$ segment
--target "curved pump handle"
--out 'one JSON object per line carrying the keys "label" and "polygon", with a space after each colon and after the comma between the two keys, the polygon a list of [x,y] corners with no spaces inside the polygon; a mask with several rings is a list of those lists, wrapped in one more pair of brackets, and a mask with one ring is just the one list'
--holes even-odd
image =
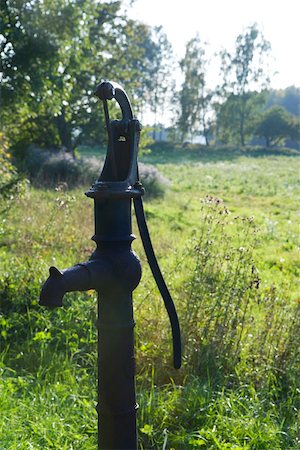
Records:
{"label": "curved pump handle", "polygon": [[124,89],[117,83],[109,81],[104,81],[98,85],[96,89],[94,94],[101,100],[102,100],[105,105],[106,100],[110,100],[114,98],[118,103],[121,109],[122,113],[123,119],[128,120],[133,119],[133,114],[131,106],[127,95]]}
{"label": "curved pump handle", "polygon": [[147,224],[143,207],[143,203],[141,198],[135,198],[133,201],[139,230],[144,248],[150,268],[164,302],[170,320],[172,332],[173,344],[173,364],[175,369],[179,369],[181,366],[181,339],[180,326],[175,306],[167,286],[165,282],[156,258],[152,244]]}
{"label": "curved pump handle", "polygon": [[[179,322],[175,306],[165,282],[158,264],[153,248],[145,216],[141,195],[133,197],[134,206],[137,222],[143,245],[151,271],[155,280],[164,302],[170,320],[173,340],[173,362],[176,369],[181,368],[181,338]],[[129,121],[133,119],[132,109],[127,95],[121,86],[116,83],[108,81],[104,81],[98,85],[95,94],[103,103],[108,134],[111,147],[113,148],[113,143],[107,104],[107,100],[115,99],[118,103],[122,111],[123,119]],[[141,186],[137,178],[137,183]]]}

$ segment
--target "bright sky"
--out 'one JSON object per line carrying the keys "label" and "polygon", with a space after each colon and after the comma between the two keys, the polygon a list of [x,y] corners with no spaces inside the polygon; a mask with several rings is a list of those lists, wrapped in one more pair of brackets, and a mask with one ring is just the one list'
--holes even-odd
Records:
{"label": "bright sky", "polygon": [[186,42],[198,32],[201,40],[209,42],[212,51],[216,51],[224,47],[229,50],[233,47],[236,37],[245,28],[257,21],[266,39],[271,42],[272,54],[274,58],[273,67],[278,73],[271,78],[271,85],[275,88],[284,88],[290,85],[300,86],[300,0],[135,0],[133,7],[128,9],[129,16],[144,22],[152,26],[162,25],[169,39],[178,58],[183,58]]}

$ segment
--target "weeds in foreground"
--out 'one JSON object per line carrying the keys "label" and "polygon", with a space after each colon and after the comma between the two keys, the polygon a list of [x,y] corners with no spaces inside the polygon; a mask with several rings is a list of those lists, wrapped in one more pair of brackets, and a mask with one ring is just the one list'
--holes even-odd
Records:
{"label": "weeds in foreground", "polygon": [[180,308],[185,329],[184,335],[185,349],[185,356],[193,373],[220,373],[224,376],[239,371],[241,378],[241,372],[259,383],[265,378],[267,373],[275,372],[280,376],[291,372],[291,368],[300,367],[299,350],[300,343],[299,336],[300,318],[298,302],[290,303],[275,286],[262,288],[259,273],[254,262],[253,251],[257,243],[257,229],[252,218],[234,217],[218,198],[207,197],[202,210],[202,218],[189,250],[193,255],[193,269],[188,271],[192,274],[185,288],[185,302]]}
{"label": "weeds in foreground", "polygon": [[[297,374],[297,368],[300,364],[298,349],[300,345],[298,332],[300,324],[299,302],[292,302],[274,285],[268,287],[263,284],[254,259],[254,249],[257,244],[259,232],[252,217],[246,218],[231,214],[227,207],[218,199],[210,196],[205,198],[202,204],[197,227],[192,232],[192,237],[182,254],[178,254],[167,279],[173,286],[182,329],[184,363],[180,379],[185,375],[194,374],[204,379],[208,377],[214,378],[214,382],[234,385],[236,379],[252,382],[259,386],[268,384],[268,377],[275,373],[277,377],[287,382],[287,376],[294,380]],[[138,323],[138,344],[141,351],[139,363],[142,371],[153,365],[168,365],[167,359],[170,352],[164,331],[169,327],[165,313],[160,303],[150,303],[147,295],[146,300],[140,299],[143,307],[137,311],[140,315]],[[156,381],[160,384],[166,381],[157,374]],[[170,373],[179,382],[178,375]]]}

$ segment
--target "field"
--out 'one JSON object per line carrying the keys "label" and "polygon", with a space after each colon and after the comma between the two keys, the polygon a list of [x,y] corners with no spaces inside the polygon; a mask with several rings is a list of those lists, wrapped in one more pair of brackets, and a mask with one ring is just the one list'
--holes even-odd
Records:
{"label": "field", "polygon": [[[134,295],[136,339],[139,446],[143,449],[224,449],[271,450],[300,449],[299,425],[300,421],[299,348],[300,320],[298,246],[299,157],[295,152],[238,151],[194,148],[178,149],[158,147],[141,158],[144,163],[152,164],[169,180],[164,197],[145,199],[147,220],[158,259],[177,307],[182,328],[184,357],[183,366],[178,372],[172,369],[170,329],[166,313],[147,264],[135,222],[134,229],[137,238],[133,245],[142,262],[143,278]],[[31,188],[1,216],[0,276],[1,328],[0,378],[0,450],[30,449],[91,450],[96,448],[96,297],[94,292],[67,295],[64,309],[47,311],[37,305],[39,290],[52,264],[62,269],[87,259],[93,249],[93,203],[83,195],[89,186],[69,190],[62,185],[55,190]]]}

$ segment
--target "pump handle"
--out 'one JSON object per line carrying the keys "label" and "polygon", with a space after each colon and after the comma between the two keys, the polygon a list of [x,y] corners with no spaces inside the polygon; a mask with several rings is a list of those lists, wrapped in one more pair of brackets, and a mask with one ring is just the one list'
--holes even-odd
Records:
{"label": "pump handle", "polygon": [[143,245],[151,271],[164,302],[165,307],[169,316],[172,331],[173,345],[173,364],[175,369],[179,369],[181,366],[181,337],[179,321],[174,303],[163,277],[154,252],[145,216],[142,199],[136,197],[133,201],[138,225]]}
{"label": "pump handle", "polygon": [[123,118],[129,120],[133,118],[133,114],[131,106],[127,95],[124,89],[117,83],[109,81],[104,81],[98,85],[94,93],[101,101],[108,100],[115,98],[121,109]]}

